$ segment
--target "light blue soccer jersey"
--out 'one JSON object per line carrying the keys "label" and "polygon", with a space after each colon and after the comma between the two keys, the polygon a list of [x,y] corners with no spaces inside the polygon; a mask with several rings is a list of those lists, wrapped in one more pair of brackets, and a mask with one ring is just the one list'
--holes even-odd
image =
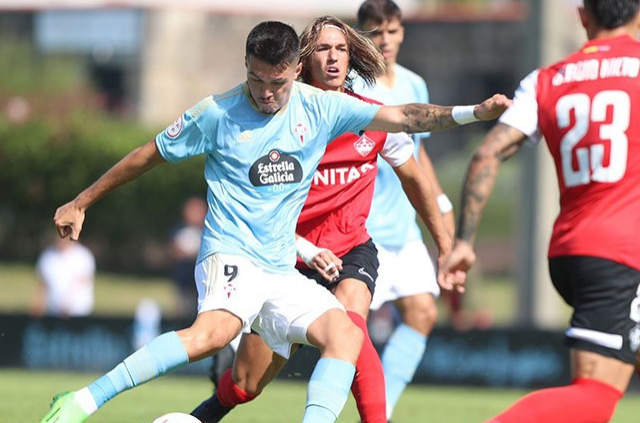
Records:
{"label": "light blue soccer jersey", "polygon": [[252,102],[246,83],[220,95],[209,96],[185,113],[172,125],[156,137],[156,143],[163,158],[170,162],[177,162],[197,155],[206,154],[204,174],[208,188],[208,208],[198,261],[214,253],[222,253],[242,256],[268,271],[283,273],[295,272],[295,253],[294,238],[297,219],[307,195],[314,172],[329,142],[345,132],[359,132],[371,122],[379,108],[341,93],[326,92],[295,81],[288,105],[273,116],[259,113]]}
{"label": "light blue soccer jersey", "polygon": [[[423,238],[416,220],[416,213],[406,196],[399,180],[392,167],[378,156],[378,173],[375,183],[375,190],[371,210],[366,225],[369,232],[374,242],[384,247],[395,248],[404,246],[408,242]],[[400,65],[396,65],[396,86],[390,89],[380,84],[372,86],[367,86],[362,79],[358,78],[354,81],[354,92],[387,105],[397,105],[411,103],[428,103],[429,99],[426,83],[421,77]],[[414,135],[416,148],[415,153],[416,158],[420,147],[420,139],[429,136],[429,132]]]}

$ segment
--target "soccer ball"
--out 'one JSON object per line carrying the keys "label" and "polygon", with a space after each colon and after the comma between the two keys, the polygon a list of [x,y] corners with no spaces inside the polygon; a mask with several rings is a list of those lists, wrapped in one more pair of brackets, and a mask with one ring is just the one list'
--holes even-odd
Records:
{"label": "soccer ball", "polygon": [[154,420],[153,423],[201,423],[200,420],[189,414],[177,412],[173,412],[161,416]]}

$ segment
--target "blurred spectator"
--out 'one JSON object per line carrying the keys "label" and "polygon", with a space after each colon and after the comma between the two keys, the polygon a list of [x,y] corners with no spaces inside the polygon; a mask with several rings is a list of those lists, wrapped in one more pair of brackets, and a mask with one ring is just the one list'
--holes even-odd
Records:
{"label": "blurred spectator", "polygon": [[27,122],[31,115],[31,107],[28,101],[23,97],[17,96],[11,98],[7,103],[5,109],[5,115],[8,121],[12,123],[17,125],[21,125]]}
{"label": "blurred spectator", "polygon": [[194,279],[194,269],[200,245],[200,240],[207,210],[207,204],[202,198],[192,197],[185,202],[182,212],[182,222],[180,227],[173,233],[171,243],[171,253],[173,260],[173,280],[179,291],[178,313],[182,317],[195,317],[197,310],[197,292]]}
{"label": "blurred spectator", "polygon": [[156,337],[161,334],[161,328],[162,312],[160,307],[154,299],[150,298],[142,298],[139,302],[136,307],[134,318],[132,345],[136,350],[141,348]]}
{"label": "blurred spectator", "polygon": [[95,261],[94,256],[88,248],[76,241],[72,241],[68,238],[60,238],[55,234],[55,241],[43,251],[37,261],[36,268],[39,281],[38,289],[33,299],[30,311],[33,316],[39,316],[48,315],[60,317],[71,317],[86,316],[92,313],[94,305],[94,291]]}

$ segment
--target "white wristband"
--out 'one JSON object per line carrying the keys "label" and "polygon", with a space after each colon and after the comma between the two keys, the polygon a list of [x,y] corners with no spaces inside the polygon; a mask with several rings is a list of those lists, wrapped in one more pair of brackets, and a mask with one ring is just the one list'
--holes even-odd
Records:
{"label": "white wristband", "polygon": [[302,237],[298,237],[295,242],[297,254],[310,268],[314,257],[326,249],[318,247],[304,238]]}
{"label": "white wristband", "polygon": [[453,205],[447,195],[443,193],[439,195],[436,199],[439,207],[440,212],[443,214],[447,213],[453,210]]}
{"label": "white wristband", "polygon": [[463,125],[479,121],[479,120],[474,113],[475,105],[470,105],[468,106],[453,106],[452,111],[452,117],[454,121],[460,125]]}

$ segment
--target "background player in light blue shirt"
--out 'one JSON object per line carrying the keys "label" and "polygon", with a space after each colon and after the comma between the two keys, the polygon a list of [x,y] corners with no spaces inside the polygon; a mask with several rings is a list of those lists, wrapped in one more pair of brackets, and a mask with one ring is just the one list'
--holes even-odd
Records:
{"label": "background player in light blue shirt", "polygon": [[[110,192],[166,161],[174,162],[206,153],[205,176],[208,187],[208,211],[195,278],[198,290],[198,316],[190,328],[161,335],[128,357],[111,371],[85,388],[57,396],[42,423],[80,423],[116,395],[189,363],[213,355],[243,331],[256,330],[275,353],[287,358],[293,343],[311,344],[319,348],[321,356],[311,377],[303,423],[333,423],[347,400],[363,336],[362,332],[350,321],[339,302],[325,289],[295,271],[294,231],[298,215],[306,196],[311,178],[328,142],[343,133],[368,129],[389,132],[419,132],[452,127],[479,119],[496,119],[509,104],[507,97],[497,95],[470,109],[445,107],[423,104],[398,107],[382,107],[294,82],[300,72],[298,36],[292,27],[273,21],[260,23],[250,32],[246,46],[247,82],[223,94],[208,97],[184,114],[154,140],[132,151],[87,189],[56,211],[54,222],[60,235],[78,239],[87,208]],[[448,274],[444,268],[439,277],[444,288],[465,282],[461,274]],[[443,224],[434,236],[445,240],[448,236]]]}
{"label": "background player in light blue shirt", "polygon": [[[433,264],[423,242],[422,234],[416,220],[416,212],[409,202],[393,169],[383,161],[379,160],[373,203],[366,226],[379,250],[380,269],[371,308],[376,311],[386,302],[392,301],[398,307],[402,320],[392,333],[385,347],[381,358],[384,368],[387,391],[387,417],[390,418],[395,406],[406,386],[412,380],[426,349],[428,337],[436,322],[438,314],[436,300],[440,293]],[[382,53],[386,63],[386,74],[377,78],[375,85],[370,86],[357,79],[355,91],[388,105],[395,105],[414,102],[428,102],[428,92],[426,82],[420,76],[398,64],[397,57],[404,35],[400,9],[392,0],[366,0],[360,7],[358,13],[358,26],[376,45]],[[422,143],[429,133],[414,134],[416,149],[415,153],[421,168],[432,182],[446,227],[452,236],[455,226],[452,205],[440,186],[433,167]]]}

